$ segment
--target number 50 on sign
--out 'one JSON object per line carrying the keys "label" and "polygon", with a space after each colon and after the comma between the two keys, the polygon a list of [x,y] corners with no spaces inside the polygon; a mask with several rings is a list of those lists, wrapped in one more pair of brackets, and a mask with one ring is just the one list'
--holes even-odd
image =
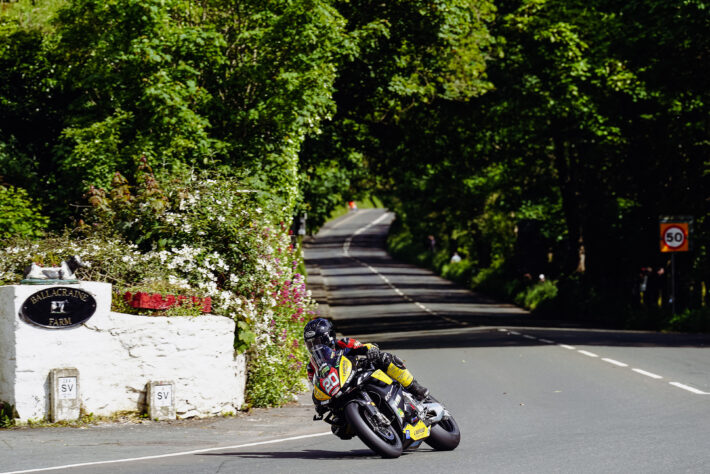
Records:
{"label": "number 50 on sign", "polygon": [[684,252],[689,250],[689,222],[660,222],[660,248],[661,252]]}

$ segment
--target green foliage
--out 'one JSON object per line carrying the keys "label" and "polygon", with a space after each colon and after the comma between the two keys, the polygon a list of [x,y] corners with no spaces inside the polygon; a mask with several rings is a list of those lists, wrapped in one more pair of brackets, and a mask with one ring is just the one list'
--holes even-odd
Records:
{"label": "green foliage", "polygon": [[15,419],[17,416],[16,411],[14,406],[0,400],[0,428],[9,428],[15,425]]}
{"label": "green foliage", "polygon": [[670,329],[674,331],[691,332],[710,332],[710,308],[705,307],[700,309],[687,309],[682,312],[671,317],[668,325]]}
{"label": "green foliage", "polygon": [[[485,63],[493,40],[486,27],[496,11],[491,2],[470,0],[390,2],[353,1],[335,1],[335,5],[347,21],[347,49],[338,72],[336,101],[337,111],[332,122],[323,125],[323,133],[307,141],[301,154],[301,172],[306,178],[304,185],[306,208],[319,225],[340,204],[351,199],[360,200],[366,195],[377,194],[388,206],[407,200],[409,188],[421,193],[429,176],[436,176],[436,166],[442,155],[431,146],[436,143],[443,145],[446,137],[438,136],[437,126],[447,113],[436,109],[442,102],[459,104],[488,90],[490,85],[485,73]],[[406,211],[397,205],[397,213],[402,214]],[[398,202],[389,202],[394,193]]]}
{"label": "green foliage", "polygon": [[34,204],[28,194],[24,189],[0,185],[0,239],[4,239],[16,236],[32,238],[42,236],[44,233],[48,224],[48,218],[42,215],[40,206]]}
{"label": "green foliage", "polygon": [[209,164],[225,145],[209,135],[209,120],[202,111],[210,99],[210,93],[202,84],[202,72],[219,66],[224,42],[220,35],[207,26],[202,28],[183,20],[185,2],[117,0],[102,2],[91,0],[72,0],[58,12],[56,19],[58,35],[55,52],[58,62],[59,76],[72,99],[69,105],[74,111],[61,133],[57,162],[62,175],[80,175],[89,183],[104,186],[109,184],[103,180],[116,170],[131,175],[143,155],[169,169],[183,163],[201,165]]}
{"label": "green foliage", "polygon": [[235,348],[237,352],[242,353],[249,349],[256,340],[256,335],[248,323],[244,321],[237,321],[237,336],[235,344]]}
{"label": "green foliage", "polygon": [[49,20],[61,6],[63,6],[66,0],[44,0],[40,1],[34,0],[15,0],[13,1],[7,1],[2,3],[2,10],[0,14],[4,22],[15,23],[24,28],[47,28],[49,25]]}
{"label": "green foliage", "polygon": [[24,269],[32,262],[55,266],[73,255],[77,255],[90,264],[88,268],[77,269],[77,277],[83,280],[104,281],[119,286],[135,282],[160,280],[165,273],[162,262],[153,255],[143,255],[132,245],[117,237],[110,238],[102,235],[92,235],[84,238],[67,231],[60,235],[48,237],[38,240],[23,239],[16,237],[2,241],[3,246],[0,251],[0,285],[18,284],[22,278]]}
{"label": "green foliage", "polygon": [[[176,174],[168,181],[158,183],[146,165],[140,178],[141,185],[134,187],[119,175],[115,175],[112,188],[107,191],[96,188],[90,198],[93,210],[84,231],[104,235],[117,233],[143,250],[142,258],[159,260],[167,266],[159,283],[166,282],[176,289],[197,288],[198,294],[213,297],[213,313],[232,317],[236,322],[235,348],[241,352],[246,351],[250,359],[247,393],[250,403],[257,406],[283,402],[299,387],[305,353],[301,340],[303,324],[314,310],[314,304],[306,292],[304,278],[295,271],[298,257],[287,234],[285,224],[277,222],[280,212],[276,203],[244,189],[240,182],[230,177],[208,172]],[[149,290],[155,287],[150,279],[132,288]],[[267,396],[261,391],[264,383],[274,392]],[[269,371],[277,374],[267,380],[262,380]]]}
{"label": "green foliage", "polygon": [[[37,2],[46,14],[35,15],[32,22],[17,21],[17,15],[1,19],[0,40],[0,141],[13,146],[13,159],[0,158],[6,181],[23,188],[53,211],[52,218],[60,225],[79,214],[68,204],[78,204],[87,186],[107,187],[115,171],[132,180],[146,157],[159,177],[186,167],[227,169],[250,189],[273,194],[271,200],[280,200],[281,218],[288,218],[301,200],[298,154],[305,137],[320,133],[320,124],[334,113],[333,89],[338,54],[344,50],[344,19],[326,2],[307,0],[288,2],[249,1],[238,4],[216,0],[197,4],[182,0],[109,0],[69,0],[62,2]],[[15,13],[27,10],[25,2],[10,9]]]}
{"label": "green foliage", "polygon": [[558,293],[558,289],[554,282],[545,280],[545,281],[536,283],[532,286],[528,286],[525,290],[515,295],[514,300],[517,304],[532,311],[536,310],[549,301],[554,300]]}
{"label": "green foliage", "polygon": [[710,52],[709,43],[701,25],[708,16],[696,1],[673,6],[654,0],[640,0],[617,5],[600,2],[523,0],[498,3],[498,12],[488,28],[496,39],[486,63],[486,74],[494,88],[461,104],[436,100],[421,108],[411,107],[397,125],[407,125],[407,132],[376,135],[376,148],[387,151],[368,163],[377,176],[378,192],[414,236],[432,234],[448,251],[459,250],[479,273],[472,278],[478,289],[525,303],[525,276],[543,274],[556,283],[559,293],[541,306],[561,317],[577,317],[599,321],[623,321],[625,311],[637,302],[638,268],[648,265],[669,270],[668,259],[658,252],[658,216],[665,215],[695,215],[694,250],[680,263],[687,278],[680,288],[694,288],[679,304],[697,308],[708,302],[696,289],[709,280],[707,203],[698,198],[708,186],[708,128],[703,126],[710,90],[696,79],[708,75],[707,63],[692,60]]}
{"label": "green foliage", "polygon": [[[205,296],[213,298],[213,312],[236,320],[235,348],[242,352],[246,351],[250,361],[246,395],[253,405],[260,406],[289,400],[295,390],[302,389],[301,381],[305,375],[302,364],[306,357],[301,337],[304,323],[314,313],[315,305],[306,291],[303,276],[295,272],[298,257],[293,248],[285,225],[275,220],[280,214],[279,203],[245,190],[235,179],[208,172],[175,174],[170,181],[159,182],[145,166],[136,186],[118,174],[114,175],[112,187],[107,190],[95,187],[89,197],[91,209],[78,228],[61,236],[34,241],[18,238],[7,241],[0,253],[0,283],[17,283],[30,260],[55,263],[77,254],[91,267],[79,269],[76,275],[82,279],[114,283],[114,310],[126,310],[122,295],[126,290]],[[187,315],[202,314],[197,308],[184,307],[165,311],[167,315]],[[265,382],[272,392],[266,395],[260,390]],[[264,375],[272,372],[278,375],[269,378]]]}

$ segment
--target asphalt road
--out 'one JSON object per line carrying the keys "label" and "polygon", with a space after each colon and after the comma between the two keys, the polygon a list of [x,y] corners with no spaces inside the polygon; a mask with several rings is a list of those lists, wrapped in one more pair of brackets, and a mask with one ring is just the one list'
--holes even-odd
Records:
{"label": "asphalt road", "polygon": [[419,380],[453,411],[462,431],[462,444],[453,452],[435,452],[426,447],[395,460],[378,459],[358,440],[342,441],[329,434],[326,424],[311,421],[312,409],[307,395],[288,407],[229,418],[140,424],[107,424],[94,427],[0,430],[0,472],[34,472],[43,467],[65,467],[50,472],[192,473],[233,472],[320,472],[603,473],[708,473],[710,468],[710,339],[706,336],[588,329],[535,320],[522,310],[480,297],[422,270],[393,261],[381,250],[390,216],[378,210],[360,210],[327,225],[307,250],[307,260],[327,291],[317,290],[323,308],[335,321],[341,333],[379,343],[381,349],[398,353]]}

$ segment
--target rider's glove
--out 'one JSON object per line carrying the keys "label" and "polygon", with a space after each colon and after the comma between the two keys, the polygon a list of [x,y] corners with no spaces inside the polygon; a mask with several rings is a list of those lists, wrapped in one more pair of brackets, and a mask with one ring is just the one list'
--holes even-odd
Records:
{"label": "rider's glove", "polygon": [[326,405],[318,404],[315,406],[315,410],[318,415],[321,416],[328,411],[328,407]]}
{"label": "rider's glove", "polygon": [[379,356],[380,355],[380,351],[378,347],[374,344],[369,347],[368,348],[367,355],[366,355],[368,360],[372,361],[376,360]]}

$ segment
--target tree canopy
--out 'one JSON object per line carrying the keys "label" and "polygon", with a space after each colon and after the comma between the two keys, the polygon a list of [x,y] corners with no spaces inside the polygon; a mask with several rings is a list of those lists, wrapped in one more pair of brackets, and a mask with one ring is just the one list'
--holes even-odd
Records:
{"label": "tree canopy", "polygon": [[196,167],[230,175],[259,198],[276,204],[278,221],[305,211],[315,229],[344,201],[376,194],[399,216],[395,231],[409,233],[414,243],[434,233],[443,250],[463,254],[483,289],[487,276],[517,281],[542,272],[558,283],[557,299],[596,312],[597,308],[638,304],[639,268],[651,267],[656,277],[668,269],[668,256],[659,252],[658,220],[667,215],[693,216],[693,251],[677,255],[684,307],[703,305],[707,299],[710,186],[709,5],[703,0],[665,2],[658,0],[419,0],[376,2],[366,0],[190,1],[180,0],[24,0],[0,5],[0,184],[26,198],[12,201],[15,216],[37,215],[13,231],[35,236],[46,224],[45,214],[56,226],[78,218],[89,185],[108,186],[117,170],[131,181],[143,161],[149,163],[158,178]]}

